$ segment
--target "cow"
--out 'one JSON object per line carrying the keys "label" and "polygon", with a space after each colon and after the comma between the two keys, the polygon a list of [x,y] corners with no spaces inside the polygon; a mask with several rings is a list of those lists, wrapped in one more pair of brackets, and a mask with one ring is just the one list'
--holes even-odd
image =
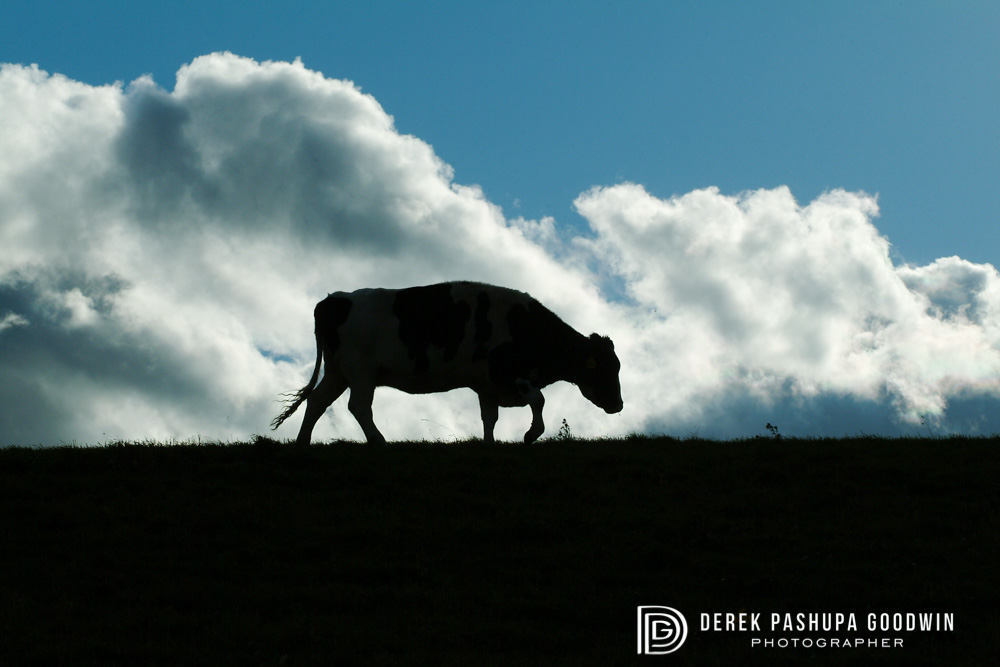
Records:
{"label": "cow", "polygon": [[[346,389],[350,389],[348,408],[361,427],[369,444],[384,445],[386,441],[371,418],[374,388],[385,385],[412,394],[440,392],[470,387],[479,397],[485,444],[492,444],[500,407],[531,406],[532,421],[523,441],[529,445],[544,432],[542,388],[562,379],[577,385],[584,397],[610,414],[623,410],[618,374],[621,366],[609,337],[581,335],[528,294],[507,288],[472,282],[451,282],[400,289],[371,288],[330,294],[314,308],[317,361],[307,386],[289,396],[285,410],[271,422],[275,430],[306,400],[305,416],[295,442],[308,446],[315,423]],[[317,385],[322,363],[326,362],[323,378]]]}

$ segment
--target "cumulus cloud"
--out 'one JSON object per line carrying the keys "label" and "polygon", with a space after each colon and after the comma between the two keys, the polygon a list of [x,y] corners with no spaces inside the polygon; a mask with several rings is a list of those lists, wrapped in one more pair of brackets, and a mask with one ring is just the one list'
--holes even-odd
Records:
{"label": "cumulus cloud", "polygon": [[[649,388],[641,399],[654,424],[692,423],[723,407],[737,393],[739,401],[756,400],[762,416],[778,402],[786,415],[796,407],[808,414],[813,399],[888,402],[896,419],[913,424],[943,417],[950,398],[971,393],[997,395],[1000,364],[997,334],[1000,279],[995,268],[950,258],[925,267],[894,266],[889,257],[889,244],[871,223],[878,210],[876,199],[862,193],[828,192],[803,208],[786,187],[727,196],[712,188],[661,201],[639,186],[628,184],[591,190],[577,198],[576,207],[597,233],[586,245],[621,276],[636,313],[646,309],[631,338],[642,349],[633,356],[639,368],[659,367],[660,382],[648,371],[631,381]],[[854,413],[843,414],[843,431],[854,432]]]}
{"label": "cumulus cloud", "polygon": [[[821,412],[850,432],[852,415],[876,414],[883,424],[915,423],[929,415],[943,420],[953,399],[997,395],[999,284],[996,269],[949,257],[926,267],[894,266],[872,220],[878,210],[874,197],[833,191],[802,207],[785,188],[729,196],[711,188],[664,200],[631,183],[592,189],[575,202],[593,233],[575,238],[556,220],[510,220],[474,186],[463,185],[426,142],[397,132],[391,116],[351,82],[329,79],[299,63],[263,62],[217,53],[183,66],[170,93],[148,78],[97,88],[27,66],[5,65],[0,73],[0,320],[0,443],[95,442],[117,438],[239,438],[268,429],[278,393],[302,386],[313,362],[311,307],[329,291],[473,278],[530,291],[579,330],[612,334],[623,360],[624,413],[609,418],[565,385],[549,390],[546,412],[550,428],[564,417],[581,436],[648,429],[734,436],[760,431],[758,421],[784,409],[805,434],[823,432]],[[386,437],[463,437],[481,432],[472,392],[416,397],[381,389],[376,396],[375,416]],[[316,436],[360,438],[360,431],[340,402],[317,429]],[[528,414],[503,410],[497,435],[516,439],[527,427]]]}

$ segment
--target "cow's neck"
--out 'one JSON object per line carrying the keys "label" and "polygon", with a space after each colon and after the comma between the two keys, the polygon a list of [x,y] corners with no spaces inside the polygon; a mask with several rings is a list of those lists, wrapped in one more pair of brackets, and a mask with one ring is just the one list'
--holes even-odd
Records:
{"label": "cow's neck", "polygon": [[587,337],[579,333],[568,325],[561,323],[565,329],[558,335],[559,344],[551,349],[550,353],[540,360],[540,373],[548,384],[559,380],[566,381],[579,385],[582,380],[585,371],[588,354]]}

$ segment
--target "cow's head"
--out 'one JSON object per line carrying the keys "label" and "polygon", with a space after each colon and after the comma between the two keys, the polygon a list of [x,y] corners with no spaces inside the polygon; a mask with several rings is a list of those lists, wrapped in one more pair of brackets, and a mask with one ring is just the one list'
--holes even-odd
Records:
{"label": "cow's head", "polygon": [[581,392],[587,399],[610,414],[620,412],[623,408],[619,379],[620,363],[614,351],[614,346],[610,338],[592,334],[586,344],[587,354],[581,380],[578,385]]}

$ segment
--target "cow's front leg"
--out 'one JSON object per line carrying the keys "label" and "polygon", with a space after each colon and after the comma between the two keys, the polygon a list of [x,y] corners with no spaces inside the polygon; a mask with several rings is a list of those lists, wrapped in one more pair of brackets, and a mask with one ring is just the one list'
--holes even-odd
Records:
{"label": "cow's front leg", "polygon": [[387,445],[385,439],[375,425],[372,415],[372,406],[374,387],[364,387],[358,388],[352,385],[348,406],[349,410],[355,418],[361,427],[369,444],[379,446]]}
{"label": "cow's front leg", "polygon": [[532,386],[526,393],[526,398],[532,412],[532,420],[530,428],[526,433],[524,439],[525,444],[530,444],[540,437],[544,431],[544,424],[542,416],[542,411],[544,404],[544,398],[541,392],[538,388]]}
{"label": "cow's front leg", "polygon": [[484,430],[483,442],[487,445],[495,444],[494,435],[494,431],[495,425],[498,420],[499,411],[499,407],[498,403],[486,397],[482,394],[479,394],[479,399]]}

